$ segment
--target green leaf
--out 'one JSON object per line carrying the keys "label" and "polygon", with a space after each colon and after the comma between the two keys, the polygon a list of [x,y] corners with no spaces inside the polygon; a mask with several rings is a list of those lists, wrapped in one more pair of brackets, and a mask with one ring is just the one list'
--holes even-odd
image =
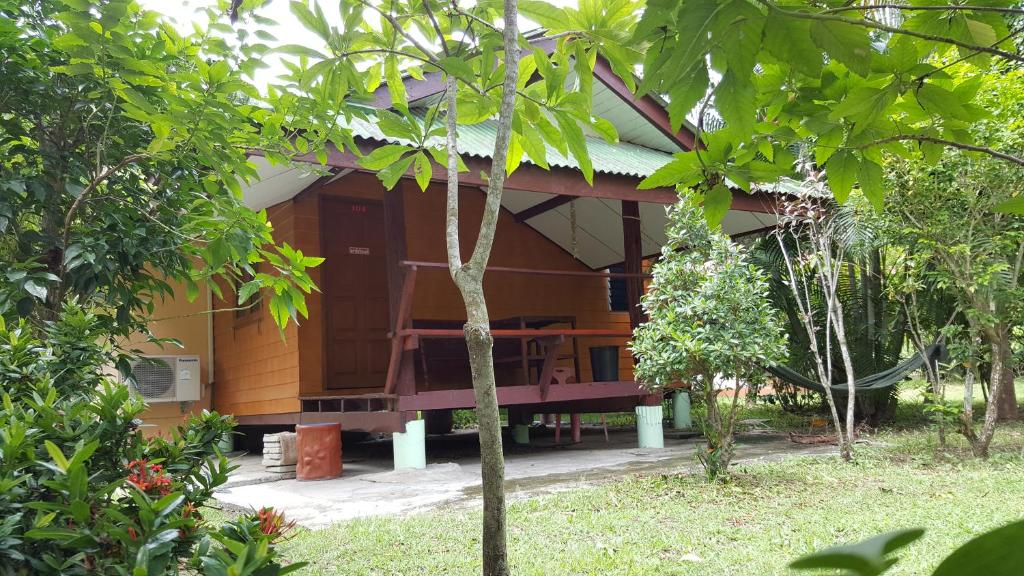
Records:
{"label": "green leaf", "polygon": [[866,159],[860,163],[858,175],[862,192],[872,205],[879,213],[883,210],[885,194],[883,169],[880,165],[872,161]]}
{"label": "green leaf", "polygon": [[588,184],[593,185],[593,169],[584,134],[574,118],[565,113],[555,113],[555,118],[561,130],[572,156],[576,161]]}
{"label": "green leaf", "polygon": [[414,175],[417,183],[422,191],[426,190],[430,182],[432,175],[432,166],[430,160],[424,152],[420,151],[415,156]]}
{"label": "green leaf", "polygon": [[237,300],[239,305],[243,304],[248,301],[249,298],[260,290],[262,284],[257,280],[253,280],[243,283],[238,291]]}
{"label": "green leaf", "polygon": [[549,165],[546,158],[547,150],[541,134],[536,130],[526,130],[524,134],[520,134],[519,140],[524,152],[531,161],[544,169],[548,169]]}
{"label": "green leaf", "polygon": [[708,224],[712,228],[717,228],[727,214],[732,203],[732,191],[723,183],[718,183],[705,194],[703,205],[705,218]]}
{"label": "green leaf", "polygon": [[729,70],[725,74],[715,93],[715,99],[716,107],[728,127],[732,130],[736,139],[745,139],[753,133],[756,116],[756,96],[755,89],[749,74],[739,74]]}
{"label": "green leaf", "polygon": [[317,5],[317,10],[318,14],[315,14],[309,9],[304,1],[297,0],[293,0],[290,5],[291,11],[307,30],[314,32],[322,39],[326,41],[330,39],[330,29],[328,24],[322,13]]}
{"label": "green leaf", "polygon": [[811,38],[817,46],[826,51],[830,57],[842,63],[850,70],[863,77],[867,76],[871,70],[871,58],[872,54],[871,43],[866,27],[839,22],[815,20],[811,25],[810,30]]}
{"label": "green leaf", "polygon": [[667,108],[670,118],[671,127],[674,132],[678,132],[686,121],[687,116],[696,105],[707,93],[709,86],[709,80],[707,68],[704,62],[700,62],[689,71],[680,76],[671,86],[668,93],[669,101]]}
{"label": "green leaf", "polygon": [[618,143],[619,139],[618,132],[613,124],[605,118],[596,118],[593,122],[592,127],[605,141],[611,144]]}
{"label": "green leaf", "polygon": [[30,279],[25,282],[24,289],[39,300],[45,300],[48,292],[47,288],[38,284],[33,280]]}
{"label": "green leaf", "polygon": [[695,152],[675,154],[675,159],[659,169],[639,183],[638,189],[651,189],[660,187],[691,186],[699,182],[703,175],[702,166]]}
{"label": "green leaf", "polygon": [[415,155],[409,155],[379,171],[378,172],[378,177],[384,185],[387,190],[391,190],[397,183],[400,178],[405,175],[412,163],[415,159]]}
{"label": "green leaf", "polygon": [[[791,568],[799,570],[812,570],[835,569],[847,570],[858,576],[876,576],[882,573],[895,563],[895,559],[891,558],[890,554],[906,546],[920,538],[925,532],[920,529],[911,529],[891,532],[877,536],[856,544],[832,547],[801,558],[790,564]],[[968,571],[957,574],[975,573]]]}
{"label": "green leaf", "polygon": [[44,443],[45,447],[51,458],[54,462],[62,471],[67,472],[69,464],[68,460],[58,446],[49,440],[45,440]]}
{"label": "green leaf", "polygon": [[369,154],[359,159],[359,164],[369,170],[377,171],[385,168],[396,162],[407,153],[412,151],[411,147],[399,144],[388,144],[375,149]]}
{"label": "green leaf", "polygon": [[472,67],[465,58],[456,56],[447,56],[438,60],[437,65],[440,68],[447,74],[455,77],[471,85],[476,82],[477,77]]}
{"label": "green leaf", "polygon": [[825,166],[825,170],[828,183],[833,195],[838,203],[844,204],[848,198],[856,179],[860,163],[857,157],[851,152],[847,150],[839,150],[832,155]]}
{"label": "green leaf", "polygon": [[1024,215],[1024,195],[1020,195],[1009,200],[1002,202],[995,206],[994,212]]}
{"label": "green leaf", "polygon": [[1024,546],[1020,546],[1024,539],[1024,521],[1018,521],[985,533],[972,539],[956,550],[942,562],[934,572],[932,576],[959,576],[969,574],[983,574],[987,576],[1018,576],[1024,563]]}
{"label": "green leaf", "polygon": [[389,91],[392,107],[393,107],[404,113],[408,113],[407,95],[404,82],[398,68],[398,57],[390,56],[385,59],[385,80]]}
{"label": "green leaf", "polygon": [[789,17],[781,14],[777,11],[770,10],[765,24],[764,47],[766,51],[780,61],[791,66],[798,71],[808,76],[816,78],[820,75],[823,64],[821,50],[811,41],[810,22],[806,20]]}

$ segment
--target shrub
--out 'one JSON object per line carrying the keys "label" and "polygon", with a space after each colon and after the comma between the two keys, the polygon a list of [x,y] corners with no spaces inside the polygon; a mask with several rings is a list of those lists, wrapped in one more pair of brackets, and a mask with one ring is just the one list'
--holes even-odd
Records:
{"label": "shrub", "polygon": [[124,361],[104,338],[96,316],[68,305],[57,320],[38,327],[23,321],[9,328],[0,318],[0,507],[0,574],[130,574],[139,576],[201,571],[206,574],[227,574],[227,567],[244,557],[245,574],[271,575],[281,573],[272,545],[273,535],[225,528],[215,531],[203,521],[201,510],[232,469],[215,444],[234,427],[232,418],[206,411],[192,417],[167,438],[145,438],[138,430],[143,403],[103,371],[104,367]]}

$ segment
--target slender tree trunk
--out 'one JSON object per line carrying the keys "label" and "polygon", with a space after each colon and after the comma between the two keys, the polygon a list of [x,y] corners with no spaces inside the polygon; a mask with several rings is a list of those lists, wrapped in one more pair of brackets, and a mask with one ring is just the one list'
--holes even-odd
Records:
{"label": "slender tree trunk", "polygon": [[497,400],[492,348],[493,342],[489,326],[489,318],[481,282],[464,282],[460,289],[466,305],[468,320],[464,328],[470,362],[478,422],[481,457],[482,489],[484,504],[482,535],[483,575],[488,576],[504,576],[509,574],[507,559],[506,510],[504,491],[504,465],[499,408]]}
{"label": "slender tree trunk", "polygon": [[1014,366],[1012,350],[1010,340],[1010,330],[1008,328],[1000,330],[1001,339],[995,347],[999,350],[1000,360],[1002,367],[1002,381],[999,395],[992,395],[997,404],[997,419],[1002,420],[1012,420],[1018,418],[1018,409],[1014,381]]}
{"label": "slender tree trunk", "polygon": [[519,53],[516,0],[504,0],[504,74],[494,147],[484,209],[474,250],[468,262],[462,261],[459,233],[459,184],[458,175],[456,78],[449,76],[447,80],[447,161],[446,247],[451,277],[458,288],[465,304],[467,319],[464,329],[472,377],[478,419],[480,444],[483,506],[482,541],[482,575],[487,576],[508,576],[506,513],[504,489],[504,463],[499,411],[497,398],[489,318],[483,287],[483,281],[497,226],[506,171],[506,160],[511,134],[518,76]]}
{"label": "slender tree trunk", "polygon": [[1006,352],[1002,350],[1003,342],[1008,342],[1008,334],[1003,334],[997,329],[986,329],[985,334],[991,349],[991,375],[989,400],[986,406],[984,422],[976,444],[974,448],[975,455],[982,458],[988,458],[990,445],[995,431],[998,418],[998,406],[1004,378],[1003,373],[1006,368],[1003,363],[1006,357]]}
{"label": "slender tree trunk", "polygon": [[970,360],[964,380],[964,386],[963,411],[961,415],[961,433],[969,442],[974,453],[978,453],[977,445],[978,439],[974,429],[973,412],[973,388],[975,380],[978,376],[978,369],[975,360]]}
{"label": "slender tree trunk", "polygon": [[852,444],[854,440],[854,432],[855,426],[854,417],[855,413],[856,391],[855,374],[847,340],[844,323],[842,306],[838,299],[838,294],[832,294],[831,299],[831,308],[834,315],[833,324],[834,331],[839,345],[845,373],[847,380],[847,390],[848,396],[846,410],[846,438],[851,447],[851,459],[852,457]]}
{"label": "slender tree trunk", "polygon": [[[781,235],[777,238],[786,266],[790,289],[798,308],[800,321],[808,337],[809,346],[815,361],[815,366],[836,431],[838,445],[841,457],[846,461],[852,460],[852,439],[845,437],[835,401],[831,387],[831,373],[825,366],[818,340],[818,336],[812,313],[810,291],[805,278],[803,282],[797,275],[794,258],[789,252]],[[795,260],[800,260],[799,240],[797,237],[798,251]],[[826,342],[829,338],[827,324],[825,331]]]}

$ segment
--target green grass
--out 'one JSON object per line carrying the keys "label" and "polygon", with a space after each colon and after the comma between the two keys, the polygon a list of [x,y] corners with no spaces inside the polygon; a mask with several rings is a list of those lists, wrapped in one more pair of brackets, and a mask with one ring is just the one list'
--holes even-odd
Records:
{"label": "green grass", "polygon": [[[909,422],[921,423],[920,404],[906,400],[898,426],[883,430],[857,449],[857,462],[847,465],[832,457],[800,457],[777,463],[737,467],[730,482],[708,486],[698,472],[657,475],[629,475],[614,483],[511,503],[509,507],[509,553],[514,575],[661,575],[704,574],[756,575],[787,574],[786,563],[804,554],[837,543],[853,542],[889,530],[916,526],[928,529],[925,538],[911,546],[891,574],[928,574],[938,561],[973,535],[1019,518],[1024,512],[1024,425],[1018,422],[1000,427],[989,462],[967,458],[964,444],[953,440],[951,453],[937,458],[934,435],[927,425],[908,429]],[[311,562],[305,573],[316,575],[478,575],[480,511],[444,509],[411,517],[356,520],[318,531],[300,531],[281,548],[288,559]],[[767,416],[782,423],[776,408],[745,408],[745,417]]]}

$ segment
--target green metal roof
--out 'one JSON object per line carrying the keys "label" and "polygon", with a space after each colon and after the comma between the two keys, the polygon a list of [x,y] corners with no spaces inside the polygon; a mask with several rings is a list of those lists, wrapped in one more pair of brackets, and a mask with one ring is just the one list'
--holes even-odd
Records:
{"label": "green metal roof", "polygon": [[[629,142],[609,143],[603,139],[587,136],[586,141],[593,168],[596,173],[623,175],[644,179],[674,159],[672,154]],[[477,124],[459,126],[457,144],[460,155],[489,159],[492,155],[497,125],[495,120],[491,119]],[[783,177],[775,183],[752,183],[753,189],[765,192],[802,197],[831,197],[824,182],[816,183]],[[368,111],[365,119],[354,117],[342,123],[352,130],[354,136],[373,141],[412,145],[408,140],[387,136],[375,125],[373,111]],[[546,144],[548,165],[565,168],[578,169],[578,165],[573,158],[566,156]],[[445,143],[438,137],[432,144],[440,146]],[[523,162],[533,163],[524,153]]]}
{"label": "green metal roof", "polygon": [[[594,171],[598,173],[623,175],[644,178],[650,175],[673,159],[671,154],[626,142],[609,143],[602,139],[591,137],[586,137],[587,144]],[[478,124],[459,126],[458,147],[459,153],[469,157],[490,158],[493,152],[497,123],[493,120],[488,120]],[[365,120],[354,117],[345,123],[352,131],[354,136],[381,142],[408,144],[413,143],[402,139],[385,136],[373,121],[373,117],[371,113]],[[547,161],[551,166],[578,169],[578,165],[573,158],[564,156],[551,146],[547,146]],[[525,154],[522,162],[532,163]],[[440,145],[444,143],[439,138],[436,144]]]}

